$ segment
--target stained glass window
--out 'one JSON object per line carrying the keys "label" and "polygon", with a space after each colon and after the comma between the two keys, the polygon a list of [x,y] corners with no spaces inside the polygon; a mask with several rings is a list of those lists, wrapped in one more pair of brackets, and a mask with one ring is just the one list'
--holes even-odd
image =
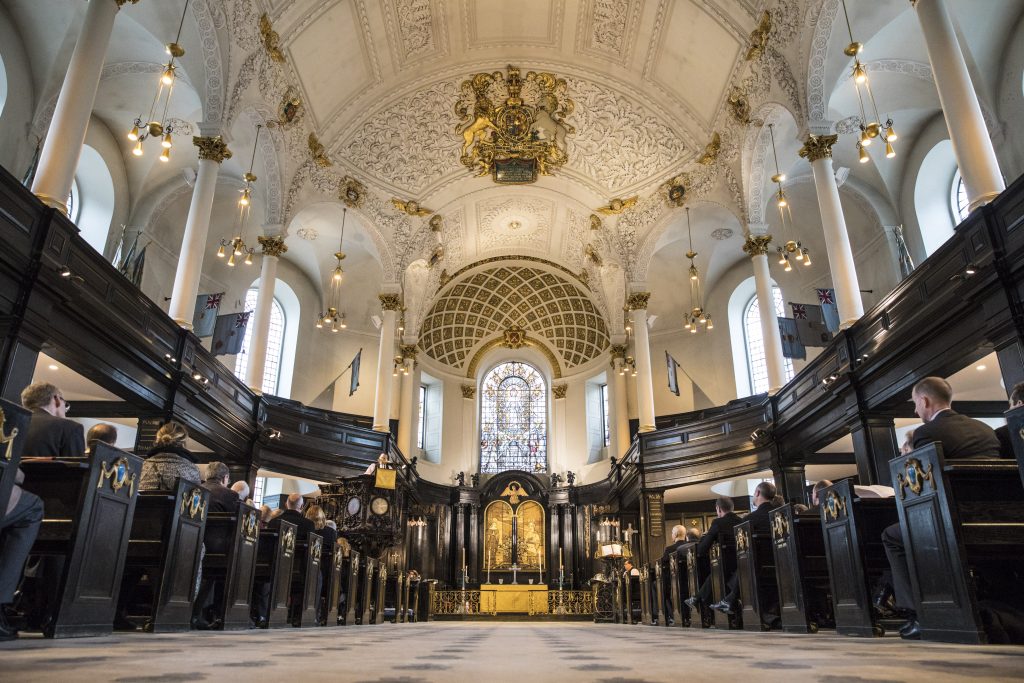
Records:
{"label": "stained glass window", "polygon": [[481,394],[481,473],[496,473],[508,470],[542,471],[547,469],[546,450],[546,407],[547,401],[545,381],[539,372],[530,365],[514,361],[500,364],[488,373],[483,382]]}

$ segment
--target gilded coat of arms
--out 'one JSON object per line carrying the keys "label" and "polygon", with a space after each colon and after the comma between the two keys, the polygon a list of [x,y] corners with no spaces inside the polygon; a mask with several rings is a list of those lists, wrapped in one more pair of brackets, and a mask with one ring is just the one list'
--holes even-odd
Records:
{"label": "gilded coat of arms", "polygon": [[[568,160],[566,136],[576,131],[565,119],[573,112],[574,102],[566,96],[568,82],[547,72],[528,72],[524,80],[518,67],[508,65],[507,72],[479,73],[464,81],[461,86],[461,96],[454,109],[461,120],[457,129],[463,140],[460,157],[461,163],[481,176],[491,174],[495,182],[501,184],[525,184],[535,182],[539,175],[550,175],[552,169],[563,166]],[[495,105],[501,98],[504,103]]]}

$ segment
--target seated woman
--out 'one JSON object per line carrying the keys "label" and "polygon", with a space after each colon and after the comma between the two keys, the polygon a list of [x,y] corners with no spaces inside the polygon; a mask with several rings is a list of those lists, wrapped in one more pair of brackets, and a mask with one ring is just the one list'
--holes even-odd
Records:
{"label": "seated woman", "polygon": [[322,547],[323,551],[321,563],[321,600],[317,610],[319,624],[326,624],[327,606],[327,601],[330,590],[330,583],[333,567],[333,552],[337,552],[335,545],[338,537],[336,529],[327,525],[328,520],[321,506],[317,505],[311,505],[306,509],[304,516],[313,522],[315,532],[323,537]]}
{"label": "seated woman", "polygon": [[148,454],[142,466],[139,490],[173,490],[176,484],[176,479],[180,478],[200,486],[202,480],[195,457],[185,446],[188,435],[186,427],[175,421],[169,421],[157,431],[154,447]]}

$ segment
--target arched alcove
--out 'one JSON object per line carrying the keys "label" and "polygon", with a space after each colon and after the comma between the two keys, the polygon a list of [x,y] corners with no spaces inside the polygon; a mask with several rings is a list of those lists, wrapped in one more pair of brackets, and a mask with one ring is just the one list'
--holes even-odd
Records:
{"label": "arched alcove", "polygon": [[75,183],[77,191],[75,213],[76,221],[82,236],[94,249],[101,253],[105,251],[115,207],[115,191],[113,179],[107,164],[99,152],[93,147],[87,144],[82,147],[81,155],[75,176]]}
{"label": "arched alcove", "polygon": [[914,185],[914,206],[926,255],[930,255],[953,235],[955,223],[949,198],[957,171],[957,165],[951,141],[946,139],[937,143],[927,154],[922,163]]}

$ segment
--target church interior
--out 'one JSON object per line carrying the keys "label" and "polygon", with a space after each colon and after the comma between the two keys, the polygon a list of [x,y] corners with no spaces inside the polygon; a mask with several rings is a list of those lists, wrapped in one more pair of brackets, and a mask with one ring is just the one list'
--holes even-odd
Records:
{"label": "church interior", "polygon": [[198,680],[214,675],[379,681],[536,680],[637,681],[762,676],[835,681],[1020,678],[1024,616],[1024,132],[1024,2],[999,0],[0,0],[0,656],[11,679]]}

